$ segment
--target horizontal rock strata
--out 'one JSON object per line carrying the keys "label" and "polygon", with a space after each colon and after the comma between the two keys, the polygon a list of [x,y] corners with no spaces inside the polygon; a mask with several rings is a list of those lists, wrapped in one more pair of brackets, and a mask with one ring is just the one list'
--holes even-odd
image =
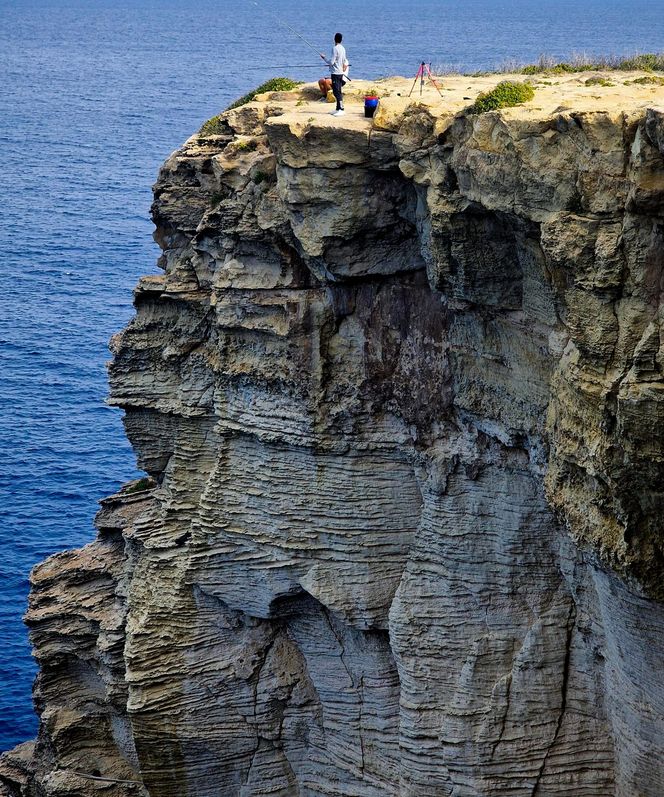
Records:
{"label": "horizontal rock strata", "polygon": [[192,137],[161,169],[153,209],[164,275],[142,279],[135,292],[136,317],[112,343],[112,403],[125,411],[126,432],[150,481],[106,499],[97,517],[98,539],[82,550],[57,555],[35,569],[28,621],[40,669],[34,697],[41,716],[39,738],[3,758],[0,780],[13,797],[183,796],[419,797],[660,797],[664,792],[664,337],[664,112],[646,102],[624,109],[514,110],[475,115],[421,102],[385,101],[374,124],[350,113],[343,123],[296,105],[297,95],[267,97],[226,114],[225,134]]}

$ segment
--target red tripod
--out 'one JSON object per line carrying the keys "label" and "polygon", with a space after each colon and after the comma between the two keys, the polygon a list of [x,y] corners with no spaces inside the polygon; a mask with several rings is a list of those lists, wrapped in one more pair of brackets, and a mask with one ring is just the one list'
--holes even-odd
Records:
{"label": "red tripod", "polygon": [[419,78],[420,81],[420,96],[422,96],[425,81],[425,77],[433,84],[441,97],[443,96],[435,80],[432,75],[430,67],[425,62],[421,62],[412,87],[408,96],[410,97]]}

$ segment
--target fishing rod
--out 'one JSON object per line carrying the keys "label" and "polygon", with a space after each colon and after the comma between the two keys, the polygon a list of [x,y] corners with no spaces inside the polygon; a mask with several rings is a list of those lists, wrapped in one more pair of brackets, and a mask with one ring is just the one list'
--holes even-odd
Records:
{"label": "fishing rod", "polygon": [[[317,50],[317,48],[306,39],[302,35],[272,12],[262,6],[255,0],[250,0],[248,1],[258,9],[271,16],[278,24],[287,29],[302,41],[311,49],[319,55],[324,62],[330,66],[330,62],[323,53]],[[346,81],[350,81],[351,79],[346,73],[344,77]],[[303,68],[314,68],[308,66]],[[278,67],[281,68],[289,68],[287,67]]]}
{"label": "fishing rod", "polygon": [[262,7],[259,3],[254,0],[249,0],[250,3],[260,10],[274,18],[277,23],[278,24],[286,28],[306,44],[311,49],[315,52],[327,63],[329,63],[328,59],[320,51],[293,28],[267,9]]}
{"label": "fishing rod", "polygon": [[306,68],[317,69],[317,70],[321,69],[320,65],[313,65],[309,64],[305,65],[304,64],[296,65],[280,65],[276,66],[272,65],[268,66],[253,66],[243,67],[244,69],[253,70],[265,70],[288,69],[299,69]]}

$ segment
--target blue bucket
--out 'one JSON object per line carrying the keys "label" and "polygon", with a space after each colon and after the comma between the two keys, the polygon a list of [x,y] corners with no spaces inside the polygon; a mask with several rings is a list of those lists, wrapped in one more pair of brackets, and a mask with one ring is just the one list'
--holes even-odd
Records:
{"label": "blue bucket", "polygon": [[366,97],[364,103],[364,113],[366,118],[372,118],[374,115],[379,103],[379,97]]}

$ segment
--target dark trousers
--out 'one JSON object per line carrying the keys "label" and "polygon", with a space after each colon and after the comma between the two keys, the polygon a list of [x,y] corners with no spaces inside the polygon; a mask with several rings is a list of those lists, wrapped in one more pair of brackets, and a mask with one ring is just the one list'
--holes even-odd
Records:
{"label": "dark trousers", "polygon": [[339,110],[343,109],[343,96],[342,92],[343,84],[343,75],[331,74],[332,86],[332,91],[335,98],[337,102],[336,108]]}

